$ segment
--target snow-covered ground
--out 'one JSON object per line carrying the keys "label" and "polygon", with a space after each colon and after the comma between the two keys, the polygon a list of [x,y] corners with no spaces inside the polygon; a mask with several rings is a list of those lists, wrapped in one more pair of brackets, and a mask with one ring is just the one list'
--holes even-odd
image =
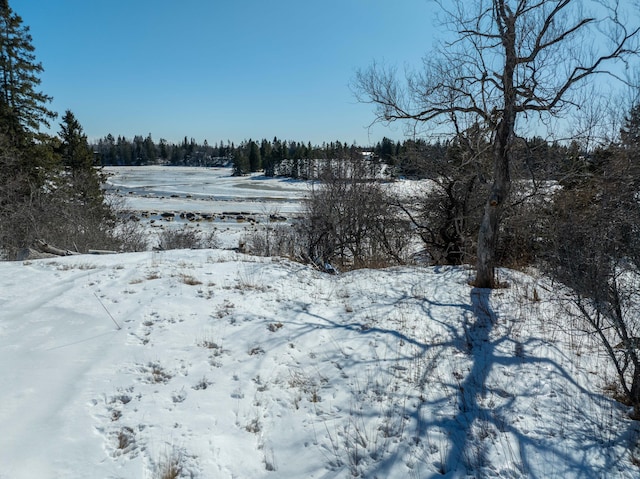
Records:
{"label": "snow-covered ground", "polygon": [[[381,478],[492,477],[515,478],[636,478],[639,474],[629,451],[640,439],[637,423],[628,419],[628,410],[602,393],[608,379],[606,357],[570,323],[545,280],[511,272],[501,273],[511,287],[493,291],[470,288],[465,268],[398,268],[356,271],[334,276],[279,258],[259,258],[223,250],[182,250],[98,256],[85,255],[0,265],[0,479],[95,478]],[[193,187],[172,186],[170,181],[159,190],[193,194]],[[181,474],[162,475],[173,462]]]}

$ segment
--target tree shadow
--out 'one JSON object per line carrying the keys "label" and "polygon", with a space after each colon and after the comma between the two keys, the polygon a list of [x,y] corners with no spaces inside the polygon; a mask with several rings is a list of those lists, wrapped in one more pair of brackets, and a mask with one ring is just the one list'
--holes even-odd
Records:
{"label": "tree shadow", "polygon": [[[553,456],[555,465],[554,477],[606,477],[615,469],[615,463],[621,458],[605,454],[603,464],[594,471],[592,462],[584,460],[604,446],[598,438],[589,439],[590,433],[585,430],[582,454],[574,450],[563,450],[558,441],[546,441],[528,436],[524,430],[506,419],[517,397],[506,391],[493,391],[488,380],[493,369],[500,365],[509,366],[515,363],[544,365],[585,395],[602,402],[608,400],[582,388],[558,363],[549,358],[532,356],[521,353],[521,357],[499,354],[497,347],[504,342],[514,342],[509,333],[492,339],[492,333],[499,318],[491,305],[492,290],[473,288],[470,293],[471,320],[465,322],[463,329],[464,337],[457,337],[456,345],[462,344],[471,361],[471,367],[466,376],[458,382],[450,384],[456,391],[457,414],[452,417],[422,424],[421,433],[431,428],[438,428],[447,432],[449,436],[449,450],[438,471],[427,477],[438,477],[444,475],[472,474],[476,477],[486,475],[487,467],[491,465],[487,449],[478,437],[478,432],[487,431],[489,425],[511,438],[510,448],[513,455],[514,477],[544,478],[549,477],[547,472],[541,473],[538,462],[541,457]],[[490,392],[506,397],[506,401],[497,408],[486,407],[479,401]],[[620,431],[613,442],[623,440],[631,431]],[[527,342],[536,343],[536,338],[530,338]],[[586,415],[581,414],[581,419],[587,419]]]}
{"label": "tree shadow", "polygon": [[[571,412],[570,420],[543,412],[534,419],[524,418],[522,422],[514,421],[515,410],[522,411],[522,404],[528,401],[536,403],[538,392],[519,383],[498,385],[490,375],[499,368],[517,373],[539,368],[556,387],[568,388],[578,397],[565,408],[580,408],[580,401],[605,406],[613,411],[617,406],[608,398],[584,389],[566,369],[551,356],[532,352],[540,345],[556,348],[537,334],[518,342],[507,317],[503,318],[492,307],[493,290],[471,288],[468,302],[432,289],[430,295],[421,297],[398,286],[372,304],[371,311],[383,315],[401,307],[420,312],[427,322],[438,325],[446,334],[437,337],[421,338],[413,331],[384,322],[385,328],[372,321],[359,321],[357,315],[334,319],[319,308],[314,310],[303,304],[299,305],[300,320],[293,323],[298,335],[305,335],[317,330],[344,331],[364,337],[372,336],[411,346],[415,355],[405,354],[405,349],[394,351],[395,357],[387,363],[410,364],[418,354],[423,362],[422,377],[415,380],[419,388],[438,388],[447,392],[432,397],[419,393],[404,414],[411,425],[403,433],[403,445],[385,443],[386,450],[375,451],[375,460],[366,464],[361,471],[364,477],[384,477],[397,469],[397,464],[410,448],[428,450],[430,437],[442,437],[438,461],[425,454],[421,469],[415,476],[422,478],[474,476],[481,477],[493,470],[498,476],[543,478],[550,477],[606,477],[617,470],[616,465],[622,458],[616,445],[637,437],[632,424],[625,430],[612,430],[606,442],[597,431],[606,420],[599,416],[605,408]],[[469,367],[457,376],[436,378],[437,384],[430,375],[442,362],[452,360],[454,355]],[[368,367],[381,372],[386,367],[375,358],[365,360],[346,352],[341,360],[346,367],[356,371]],[[501,459],[500,469],[493,469],[496,449],[510,457]],[[565,440],[555,436],[565,426],[571,436]],[[531,431],[528,422],[538,422],[539,431]],[[396,391],[393,401],[402,402],[402,391]],[[577,419],[583,423],[563,426],[563,422]],[[368,414],[365,419],[376,420],[374,407]],[[361,311],[359,318],[371,317],[366,311]],[[549,459],[553,466],[540,465]],[[552,401],[554,407],[562,403]]]}

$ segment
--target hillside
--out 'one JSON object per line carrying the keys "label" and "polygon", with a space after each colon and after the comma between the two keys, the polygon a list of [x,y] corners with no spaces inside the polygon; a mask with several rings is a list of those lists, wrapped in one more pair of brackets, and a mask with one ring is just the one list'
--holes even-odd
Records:
{"label": "hillside", "polygon": [[640,433],[625,408],[602,393],[607,381],[606,359],[566,318],[553,290],[542,280],[504,271],[510,288],[489,292],[468,287],[468,272],[458,268],[398,268],[376,271],[363,270],[332,276],[279,258],[258,258],[221,250],[187,250],[100,256],[78,256],[21,263],[0,263],[0,361],[2,365],[0,400],[0,478],[160,477],[172,463],[183,477],[206,478],[376,478],[487,477],[523,478],[638,477],[628,448]]}

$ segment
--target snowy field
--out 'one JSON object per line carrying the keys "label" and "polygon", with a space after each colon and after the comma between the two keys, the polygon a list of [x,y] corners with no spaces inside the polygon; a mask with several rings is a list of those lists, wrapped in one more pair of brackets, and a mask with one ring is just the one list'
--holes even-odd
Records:
{"label": "snowy field", "polygon": [[[629,449],[640,441],[637,423],[628,419],[628,410],[602,393],[609,379],[605,355],[567,319],[556,291],[543,279],[505,271],[501,276],[511,287],[494,291],[469,288],[470,271],[460,268],[398,268],[356,271],[334,276],[279,258],[259,258],[223,250],[181,250],[98,256],[87,255],[0,264],[0,479],[124,478],[372,478],[386,479],[463,478],[637,478],[640,474]],[[132,169],[113,176],[110,181],[132,200],[133,210],[182,210],[199,207],[215,213],[230,209],[246,210],[266,198],[293,212],[306,187],[303,183],[248,178],[233,179],[217,170],[193,170],[193,179],[179,184],[159,173],[154,177]]]}

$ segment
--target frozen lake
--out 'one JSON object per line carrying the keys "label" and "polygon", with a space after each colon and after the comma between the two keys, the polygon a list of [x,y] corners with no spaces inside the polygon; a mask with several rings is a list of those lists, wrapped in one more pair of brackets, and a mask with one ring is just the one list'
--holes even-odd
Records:
{"label": "frozen lake", "polygon": [[110,191],[127,199],[127,209],[134,211],[171,212],[193,212],[219,215],[230,212],[246,212],[257,215],[276,212],[281,215],[294,215],[300,213],[303,200],[309,190],[309,183],[283,178],[268,178],[260,174],[241,177],[233,177],[231,168],[171,167],[164,166],[144,166],[140,167],[106,167],[105,171],[109,176],[107,183]]}
{"label": "frozen lake", "polygon": [[142,166],[138,167],[105,167],[105,171],[109,176],[107,183],[108,193],[120,197],[124,201],[123,209],[149,227],[151,236],[154,230],[174,227],[190,226],[216,232],[222,247],[235,247],[244,235],[271,221],[286,225],[300,215],[304,206],[303,201],[311,187],[311,183],[283,178],[268,178],[260,174],[238,177],[232,176],[232,168],[171,167],[165,166]]}

